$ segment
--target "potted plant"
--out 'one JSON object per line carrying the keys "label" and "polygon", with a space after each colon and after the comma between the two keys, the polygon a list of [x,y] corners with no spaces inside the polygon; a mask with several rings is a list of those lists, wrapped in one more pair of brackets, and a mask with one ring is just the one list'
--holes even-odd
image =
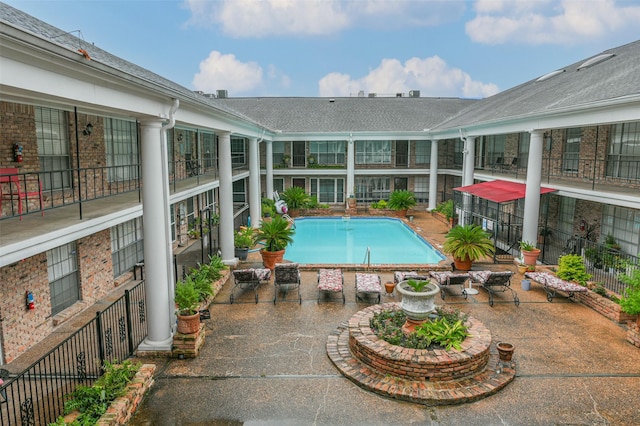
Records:
{"label": "potted plant", "polygon": [[406,190],[394,190],[390,195],[387,207],[397,212],[398,217],[405,217],[408,209],[414,207],[417,203],[413,192]]}
{"label": "potted plant", "polygon": [[174,301],[177,307],[177,332],[184,334],[192,334],[198,331],[200,326],[200,321],[198,309],[200,300],[200,294],[192,280],[186,280],[184,281],[179,281],[176,285]]}
{"label": "potted plant", "polygon": [[282,162],[285,167],[288,167],[289,163],[290,163],[291,157],[289,154],[284,154],[282,158]]}
{"label": "potted plant", "polygon": [[473,262],[483,257],[491,255],[495,252],[495,247],[487,232],[484,231],[480,226],[471,224],[465,225],[458,225],[454,227],[446,234],[443,246],[444,252],[450,254],[454,260],[455,269],[466,271],[470,270]]}
{"label": "potted plant", "polygon": [[299,210],[306,207],[310,203],[310,198],[303,188],[294,186],[292,186],[284,190],[281,195],[281,199],[286,203],[290,216],[296,216]]}
{"label": "potted plant", "polygon": [[247,258],[249,249],[253,246],[254,242],[254,231],[251,227],[241,226],[239,230],[234,233],[234,238],[235,256],[242,260],[246,260]]}
{"label": "potted plant", "polygon": [[315,165],[316,163],[316,159],[314,155],[309,155],[307,159],[309,165]]}
{"label": "potted plant", "polygon": [[427,319],[430,313],[435,310],[434,297],[441,291],[437,284],[426,281],[409,279],[400,282],[396,287],[397,291],[402,295],[401,307],[409,322],[409,320],[419,323]]}
{"label": "potted plant", "polygon": [[349,194],[347,201],[348,208],[351,209],[355,209],[357,206],[357,201],[354,195],[353,194]]}
{"label": "potted plant", "polygon": [[526,241],[520,241],[519,246],[520,244],[520,248],[523,258],[523,263],[527,265],[534,265],[537,263],[537,259],[539,255],[541,250],[535,247],[533,243]]}
{"label": "potted plant", "polygon": [[290,223],[282,217],[277,215],[270,221],[262,221],[260,227],[257,231],[255,241],[265,244],[261,251],[264,267],[274,270],[276,263],[282,262],[286,246],[293,242],[294,229],[290,227]]}

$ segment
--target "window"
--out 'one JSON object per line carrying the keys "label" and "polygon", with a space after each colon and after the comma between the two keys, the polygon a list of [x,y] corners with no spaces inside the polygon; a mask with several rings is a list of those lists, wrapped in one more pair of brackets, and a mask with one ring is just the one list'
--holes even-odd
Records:
{"label": "window", "polygon": [[118,277],[126,271],[132,268],[137,263],[144,259],[142,218],[137,218],[111,228],[111,240],[112,260],[114,277]]}
{"label": "window", "polygon": [[487,140],[486,144],[487,150],[487,164],[492,166],[504,164],[504,154],[505,150],[506,138],[504,134],[500,135],[490,135],[486,138]]}
{"label": "window", "polygon": [[558,226],[559,230],[568,236],[572,236],[574,232],[575,209],[576,199],[572,198],[562,197],[560,198],[559,221]]}
{"label": "window", "polygon": [[47,251],[47,265],[48,277],[50,288],[52,315],[54,315],[71,306],[80,299],[80,294],[78,282],[77,265],[77,256],[75,243],[70,243]]}
{"label": "window", "polygon": [[613,128],[611,134],[611,140],[607,164],[607,176],[612,177],[640,180],[640,122],[616,124]]}
{"label": "window", "polygon": [[373,202],[381,200],[386,200],[389,198],[390,188],[390,177],[365,177],[365,178],[356,178],[356,200],[363,202]]}
{"label": "window", "polygon": [[391,164],[391,141],[356,141],[355,158],[357,164]]}
{"label": "window", "polygon": [[571,128],[566,130],[563,158],[563,171],[573,173],[578,172],[578,166],[581,137],[581,128]]}
{"label": "window", "polygon": [[311,141],[309,144],[309,148],[310,156],[314,157],[317,164],[333,165],[345,163],[345,141]]}
{"label": "window", "polygon": [[285,145],[283,141],[276,141],[272,142],[272,160],[274,165],[279,165],[284,163],[283,159],[285,150]]}
{"label": "window", "polygon": [[71,187],[71,179],[68,126],[66,112],[42,107],[35,107],[35,114],[36,134],[38,146],[38,153],[41,171],[45,172],[42,177],[43,188],[48,190],[68,188]]}
{"label": "window", "polygon": [[216,168],[215,137],[212,133],[201,132],[200,135],[202,142],[202,148],[203,166],[205,169],[205,171]]}
{"label": "window", "polygon": [[246,165],[245,138],[231,137],[231,149],[232,165],[236,166],[241,165]]}
{"label": "window", "polygon": [[245,180],[244,179],[233,182],[233,202],[236,203],[246,203],[245,184]]}
{"label": "window", "polygon": [[104,132],[108,171],[108,177],[110,182],[129,180],[133,180],[138,178],[138,158],[137,135],[137,127],[135,122],[126,121],[117,119],[105,118],[104,123]]}
{"label": "window", "polygon": [[429,195],[429,177],[426,176],[414,177],[414,193],[417,203],[427,203]]}
{"label": "window", "polygon": [[431,160],[431,141],[415,141],[415,164],[425,165],[429,165]]}
{"label": "window", "polygon": [[457,165],[463,165],[464,159],[464,153],[463,155],[464,147],[464,141],[463,141],[459,138],[455,140],[454,145],[454,164]]}
{"label": "window", "polygon": [[600,235],[603,240],[608,235],[612,235],[621,247],[621,250],[626,253],[635,254],[640,252],[640,235],[637,233],[640,228],[640,211],[631,208],[608,205],[604,205],[602,225]]}
{"label": "window", "polygon": [[344,179],[322,178],[314,179],[310,179],[311,187],[311,196],[316,196],[319,203],[340,203],[344,202]]}
{"label": "window", "polygon": [[[284,178],[274,178],[273,181],[273,189],[279,193],[282,193],[284,190]],[[269,198],[270,198],[270,196],[266,197]]]}

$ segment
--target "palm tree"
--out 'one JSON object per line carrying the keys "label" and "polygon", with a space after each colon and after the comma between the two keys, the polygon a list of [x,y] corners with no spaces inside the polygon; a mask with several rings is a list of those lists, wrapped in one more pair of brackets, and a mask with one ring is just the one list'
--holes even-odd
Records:
{"label": "palm tree", "polygon": [[492,255],[495,251],[495,246],[488,233],[483,230],[480,226],[472,224],[461,226],[456,226],[449,231],[445,237],[445,242],[442,249],[453,257],[456,269],[467,270],[471,268],[472,262],[486,256]]}

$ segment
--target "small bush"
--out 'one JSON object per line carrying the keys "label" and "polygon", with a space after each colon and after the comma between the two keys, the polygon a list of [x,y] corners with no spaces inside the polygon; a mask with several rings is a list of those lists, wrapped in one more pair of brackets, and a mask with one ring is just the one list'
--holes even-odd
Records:
{"label": "small bush", "polygon": [[559,258],[557,276],[562,279],[568,281],[573,281],[585,286],[587,282],[591,277],[587,272],[581,255],[569,254]]}

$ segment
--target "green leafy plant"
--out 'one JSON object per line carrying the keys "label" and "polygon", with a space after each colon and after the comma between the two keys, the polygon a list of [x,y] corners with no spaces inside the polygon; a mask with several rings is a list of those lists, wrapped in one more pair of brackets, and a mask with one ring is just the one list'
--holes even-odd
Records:
{"label": "green leafy plant", "polygon": [[438,319],[424,322],[416,327],[416,335],[424,339],[429,342],[434,342],[448,350],[454,348],[461,351],[461,343],[465,340],[468,335],[467,328],[461,319],[451,324],[446,318],[440,318]]}
{"label": "green leafy plant", "polygon": [[417,204],[414,193],[410,191],[406,190],[394,190],[390,195],[389,200],[387,204],[388,208],[395,210],[405,210],[409,209],[413,207]]}
{"label": "green leafy plant", "polygon": [[535,244],[531,242],[527,241],[520,241],[519,244],[521,250],[524,251],[534,251],[536,248]]}
{"label": "green leafy plant", "polygon": [[487,232],[486,232],[479,226],[472,224],[462,226],[460,225],[454,227],[446,234],[443,246],[443,250],[457,259],[465,261],[474,261],[486,256],[492,255],[495,251],[495,247]]}
{"label": "green leafy plant", "polygon": [[376,209],[383,209],[387,208],[388,204],[386,200],[380,200],[371,204],[371,208]]}
{"label": "green leafy plant", "polygon": [[429,281],[418,281],[410,279],[405,283],[415,292],[422,292],[423,288],[427,286],[429,283]]}
{"label": "green leafy plant", "polygon": [[275,208],[275,202],[273,199],[267,198],[262,198],[261,202],[261,206],[262,216],[265,217],[272,217],[274,216],[276,211]]}
{"label": "green leafy plant", "polygon": [[175,295],[174,300],[178,308],[178,314],[182,316],[188,316],[197,314],[200,300],[200,294],[198,290],[195,286],[193,280],[185,279],[185,280],[176,282]]}
{"label": "green leafy plant", "polygon": [[249,248],[253,246],[254,242],[254,232],[253,228],[241,226],[239,230],[234,233],[234,246],[238,248]]}
{"label": "green leafy plant", "polygon": [[454,205],[454,201],[452,200],[448,200],[439,204],[438,204],[434,210],[435,211],[444,215],[448,220],[452,219],[456,217],[455,212]]}
{"label": "green leafy plant", "polygon": [[286,203],[289,209],[296,209],[305,208],[309,201],[309,196],[302,187],[293,186],[286,189],[281,193],[281,197]]}
{"label": "green leafy plant", "polygon": [[[99,419],[107,410],[112,401],[121,396],[124,395],[127,385],[133,378],[139,369],[141,364],[126,360],[120,364],[115,364],[105,361],[103,367],[104,374],[91,386],[78,386],[75,391],[68,395],[69,399],[65,402],[64,409],[65,415],[75,410],[81,413],[72,424],[83,425],[89,425],[96,424]],[[59,418],[56,424],[64,424],[64,421]]]}
{"label": "green leafy plant", "polygon": [[631,275],[620,275],[619,278],[627,286],[624,291],[623,296],[619,302],[622,310],[627,313],[633,315],[640,314],[640,270],[636,269],[632,273]]}
{"label": "green leafy plant", "polygon": [[449,305],[436,306],[436,312],[438,316],[445,319],[450,323],[454,323],[460,320],[464,323],[468,318],[468,314],[464,313],[457,308]]}
{"label": "green leafy plant", "polygon": [[586,285],[587,282],[592,276],[586,272],[586,268],[583,259],[580,255],[568,254],[559,258],[558,265],[558,269],[556,275],[563,280],[576,282],[582,285]]}
{"label": "green leafy plant", "polygon": [[292,243],[295,230],[289,226],[289,222],[280,216],[274,216],[271,221],[262,221],[261,225],[256,234],[256,242],[263,242],[265,247],[264,250],[272,252],[277,251],[284,250],[288,244]]}

